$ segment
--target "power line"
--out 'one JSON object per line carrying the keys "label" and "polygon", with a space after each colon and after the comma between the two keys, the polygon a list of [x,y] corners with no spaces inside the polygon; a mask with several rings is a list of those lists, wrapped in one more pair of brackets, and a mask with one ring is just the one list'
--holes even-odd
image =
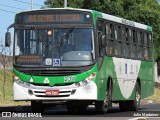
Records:
{"label": "power line", "polygon": [[[30,6],[31,3],[26,2],[19,0],[12,0],[14,1],[22,3],[29,4]],[[40,6],[42,7],[44,5],[35,4],[33,5]]]}
{"label": "power line", "polygon": [[1,9],[0,10],[1,11],[2,11],[10,13],[15,13],[13,14],[17,13],[12,11]]}
{"label": "power line", "polygon": [[24,9],[15,7],[2,4],[0,4],[0,6],[3,6],[11,8],[19,9],[22,10],[26,10]]}

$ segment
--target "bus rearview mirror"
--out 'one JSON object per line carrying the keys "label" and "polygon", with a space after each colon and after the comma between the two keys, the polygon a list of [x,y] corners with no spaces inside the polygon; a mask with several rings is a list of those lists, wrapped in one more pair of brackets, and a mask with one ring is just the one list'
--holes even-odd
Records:
{"label": "bus rearview mirror", "polygon": [[10,32],[6,32],[5,35],[5,45],[6,47],[10,47],[11,41],[11,36]]}

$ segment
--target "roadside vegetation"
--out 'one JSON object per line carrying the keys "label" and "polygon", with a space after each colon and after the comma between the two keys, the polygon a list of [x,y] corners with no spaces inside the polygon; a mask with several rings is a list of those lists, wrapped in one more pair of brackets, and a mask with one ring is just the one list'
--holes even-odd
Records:
{"label": "roadside vegetation", "polygon": [[160,88],[155,88],[154,95],[149,97],[149,98],[146,99],[156,100],[160,100]]}
{"label": "roadside vegetation", "polygon": [[[5,92],[3,95],[3,77],[4,71],[2,70],[0,70],[0,106],[5,106],[20,105],[27,105],[31,103],[29,102],[14,102],[13,99],[12,84],[13,84],[12,77],[13,75],[11,70],[7,70],[6,73],[6,78],[5,87],[4,85]],[[4,99],[4,94],[5,94],[5,98]]]}

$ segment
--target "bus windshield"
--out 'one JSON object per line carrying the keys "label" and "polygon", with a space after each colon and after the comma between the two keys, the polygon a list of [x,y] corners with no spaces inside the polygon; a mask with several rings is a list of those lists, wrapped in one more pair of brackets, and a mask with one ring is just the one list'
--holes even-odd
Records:
{"label": "bus windshield", "polygon": [[15,48],[14,52],[15,58],[15,64],[18,65],[30,65],[51,66],[82,66],[92,64],[94,57],[93,59],[93,54],[95,54],[93,48],[93,29],[89,28],[77,28],[74,26],[72,26],[68,28],[62,28],[42,29],[37,28],[27,29],[17,29],[15,33]]}

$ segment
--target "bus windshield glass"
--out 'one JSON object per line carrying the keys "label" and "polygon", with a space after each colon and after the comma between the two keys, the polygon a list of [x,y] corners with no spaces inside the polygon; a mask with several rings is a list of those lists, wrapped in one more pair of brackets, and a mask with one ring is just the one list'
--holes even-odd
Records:
{"label": "bus windshield glass", "polygon": [[14,52],[15,58],[15,64],[18,65],[28,65],[49,66],[81,66],[88,65],[92,64],[94,58],[93,41],[93,29],[91,28],[77,28],[74,26],[73,26],[66,28],[62,28],[42,29],[33,27],[30,29],[16,29],[15,34],[15,48]]}

